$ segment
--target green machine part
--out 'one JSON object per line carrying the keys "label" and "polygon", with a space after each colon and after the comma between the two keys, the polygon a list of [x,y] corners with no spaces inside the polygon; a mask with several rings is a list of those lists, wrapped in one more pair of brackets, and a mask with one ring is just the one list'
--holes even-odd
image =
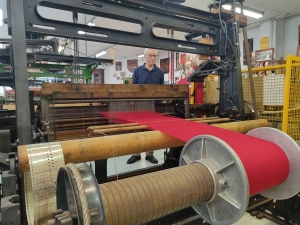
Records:
{"label": "green machine part", "polygon": [[[49,77],[66,79],[71,78],[72,78],[73,74],[72,73],[72,69],[70,65],[52,64],[46,64],[36,63],[38,64],[33,64],[29,66],[27,70],[28,72],[28,76],[29,80],[32,80],[32,78],[36,79],[37,78],[45,78]],[[78,69],[79,73],[78,78],[86,81],[86,83],[91,83],[92,81],[92,72],[98,67],[98,63],[94,62],[85,66],[79,66]],[[11,66],[9,65],[4,64],[0,64],[0,73],[3,72],[7,72],[11,71]]]}

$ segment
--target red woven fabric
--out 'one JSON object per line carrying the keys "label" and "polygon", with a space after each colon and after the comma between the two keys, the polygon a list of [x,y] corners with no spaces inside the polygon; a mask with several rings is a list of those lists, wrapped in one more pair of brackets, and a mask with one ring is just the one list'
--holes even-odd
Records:
{"label": "red woven fabric", "polygon": [[256,138],[201,123],[184,120],[179,118],[163,116],[163,115],[150,111],[142,111],[140,112],[118,112],[102,113],[103,116],[115,122],[124,123],[138,123],[141,125],[145,125],[151,130],[158,130],[162,132],[187,142],[193,137],[204,134],[218,137],[227,143],[237,154],[241,160],[245,168],[248,177],[250,188],[250,195],[253,195],[282,183],[287,177],[289,173],[289,162],[287,157],[281,148],[277,145],[273,143]]}

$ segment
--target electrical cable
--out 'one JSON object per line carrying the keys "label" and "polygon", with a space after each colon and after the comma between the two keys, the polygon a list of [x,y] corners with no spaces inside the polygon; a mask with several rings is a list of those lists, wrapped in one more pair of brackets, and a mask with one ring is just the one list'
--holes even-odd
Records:
{"label": "electrical cable", "polygon": [[227,44],[228,40],[231,46],[233,51],[235,51],[235,49],[228,35],[227,29],[227,25],[225,21],[223,21],[221,17],[221,13],[222,3],[220,3],[219,8],[219,16],[220,24],[226,37],[225,40],[225,44],[224,48],[225,46],[224,52],[225,50],[225,56],[228,61],[229,62],[233,63],[237,62],[239,58],[237,54],[237,59],[234,61],[233,61],[228,58],[227,51]]}

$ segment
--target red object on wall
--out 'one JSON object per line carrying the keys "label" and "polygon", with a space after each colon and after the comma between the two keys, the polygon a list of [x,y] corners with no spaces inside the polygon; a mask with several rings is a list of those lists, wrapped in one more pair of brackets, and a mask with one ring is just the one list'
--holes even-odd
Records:
{"label": "red object on wall", "polygon": [[170,74],[171,76],[170,80],[171,78],[171,84],[174,84],[175,83],[174,74],[174,53],[172,50],[171,55],[171,69]]}

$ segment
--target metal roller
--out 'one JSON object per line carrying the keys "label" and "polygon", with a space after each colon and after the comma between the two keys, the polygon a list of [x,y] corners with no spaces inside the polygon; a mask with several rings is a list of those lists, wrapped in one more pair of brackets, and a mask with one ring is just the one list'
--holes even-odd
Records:
{"label": "metal roller", "polygon": [[[25,178],[25,182],[26,202],[30,205],[34,205],[36,208],[27,208],[27,214],[31,220],[30,224],[43,224],[42,221],[49,219],[51,211],[55,209],[55,201],[53,192],[56,186],[55,180],[50,178],[49,174],[56,176],[58,169],[62,166],[69,163],[78,163],[114,157],[147,151],[171,147],[182,146],[186,143],[184,142],[158,131],[151,131],[147,132],[128,134],[78,140],[30,145],[26,146],[19,146],[18,150],[19,156],[19,165],[21,173],[31,171],[31,174],[26,173]],[[266,120],[258,120],[256,121],[243,122],[232,124],[224,124],[223,126],[236,131],[241,131],[245,132],[250,130],[254,127],[265,126],[269,124]],[[42,198],[47,202],[47,210],[43,210],[43,202],[38,199]],[[59,154],[53,158],[53,154]],[[53,160],[60,163],[54,163]],[[222,124],[217,125],[222,127]]]}
{"label": "metal roller", "polygon": [[[144,152],[173,147],[183,146],[185,142],[171,136],[165,134],[159,131],[148,131],[146,132],[125,134],[112,136],[108,136],[84,139],[65,141],[59,142],[62,148],[65,163],[79,163],[110,158],[120,156]],[[241,133],[246,133],[255,128],[260,127],[268,127],[269,123],[267,120],[262,119],[258,120],[239,122],[219,124],[212,125],[214,126]],[[30,171],[28,153],[28,146],[18,146],[18,152],[20,172],[22,173]],[[36,149],[40,145],[34,145]]]}
{"label": "metal roller", "polygon": [[[208,223],[218,225],[232,224],[238,221],[245,212],[248,205],[250,189],[247,174],[241,160],[232,148],[222,140],[216,137],[208,135],[201,135],[190,140],[183,149],[180,161],[180,167],[99,185],[89,167],[84,163],[75,165],[69,164],[59,170],[57,182],[57,206],[64,211],[69,211],[74,223],[75,224],[125,225],[141,224],[190,206]],[[259,128],[247,134],[254,137],[258,135],[263,139],[271,141],[279,145],[287,155],[290,163],[290,173],[285,182],[264,192],[270,197],[277,198],[287,198],[298,193],[300,188],[299,176],[297,165],[298,160],[291,159],[300,155],[299,148],[292,139],[282,132],[271,128]]]}

